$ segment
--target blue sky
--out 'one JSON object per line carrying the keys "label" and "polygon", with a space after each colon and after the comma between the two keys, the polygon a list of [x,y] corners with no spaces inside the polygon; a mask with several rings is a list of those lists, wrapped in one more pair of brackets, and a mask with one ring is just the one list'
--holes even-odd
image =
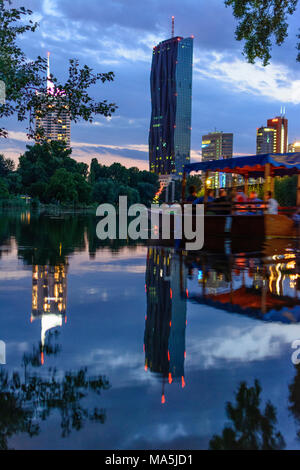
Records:
{"label": "blue sky", "polygon": [[[289,142],[300,138],[299,108],[300,104],[300,64],[296,62],[297,11],[291,21],[288,40],[284,46],[274,48],[271,66],[264,68],[258,63],[254,65],[248,64],[242,54],[242,44],[234,40],[235,21],[230,8],[225,8],[223,0],[166,0],[162,2],[158,0],[51,0],[14,0],[12,5],[24,5],[34,11],[34,17],[41,25],[36,33],[26,35],[22,40],[22,46],[30,58],[51,52],[51,71],[63,80],[68,67],[68,59],[76,57],[99,72],[115,71],[116,77],[114,83],[95,86],[90,92],[94,97],[116,102],[119,107],[112,120],[97,117],[93,125],[82,122],[72,126],[73,156],[85,162],[96,156],[104,165],[118,161],[128,166],[148,167],[147,143],[150,118],[150,89],[149,82],[153,45],[171,36],[171,16],[175,14],[175,34],[186,37],[194,35],[193,113],[192,120],[192,162],[201,158],[201,135],[215,129],[234,133],[234,153],[238,155],[255,154],[256,138],[256,128],[266,123],[268,118],[278,115],[282,106],[286,106],[289,123]],[[13,119],[3,123],[10,130],[10,139],[0,141],[0,152],[16,159],[24,150],[26,143],[26,123],[18,123]]]}

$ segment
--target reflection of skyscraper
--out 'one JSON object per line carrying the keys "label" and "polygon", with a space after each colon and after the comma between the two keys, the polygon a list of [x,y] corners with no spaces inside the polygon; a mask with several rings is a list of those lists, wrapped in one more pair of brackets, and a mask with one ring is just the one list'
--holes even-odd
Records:
{"label": "reflection of skyscraper", "polygon": [[55,266],[33,266],[32,285],[32,309],[31,322],[37,318],[41,319],[41,341],[42,349],[45,343],[46,333],[51,329],[62,325],[64,319],[66,320],[67,286],[67,267],[63,264]]}
{"label": "reflection of skyscraper", "polygon": [[151,77],[151,88],[152,110],[149,139],[149,149],[150,171],[160,175],[182,175],[184,165],[190,161],[191,121],[192,87],[193,43],[193,38],[173,37],[158,44],[153,50]]}
{"label": "reflection of skyscraper", "polygon": [[[170,251],[152,248],[150,248],[148,254],[146,280],[147,302],[147,311],[144,342],[145,346],[145,368],[160,374],[164,381],[166,379],[171,383],[179,379],[184,387],[185,383],[184,376],[185,346],[186,316],[186,268],[174,254]],[[165,399],[163,391],[163,403]]]}

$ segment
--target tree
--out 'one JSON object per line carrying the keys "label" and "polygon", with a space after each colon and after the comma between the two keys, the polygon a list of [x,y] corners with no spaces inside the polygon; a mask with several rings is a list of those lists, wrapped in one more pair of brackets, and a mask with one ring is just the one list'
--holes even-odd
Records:
{"label": "tree", "polygon": [[143,182],[141,182],[137,184],[137,188],[140,195],[140,199],[142,204],[149,206],[152,204],[154,197],[156,193],[156,187],[153,185],[149,183]]}
{"label": "tree", "polygon": [[[238,25],[235,32],[235,36],[238,41],[245,40],[244,50],[244,54],[250,63],[254,63],[256,58],[262,60],[264,67],[268,64],[271,57],[271,51],[274,41],[279,46],[283,44],[288,35],[288,16],[293,15],[297,6],[298,0],[225,0],[225,6],[232,6],[234,15],[238,20]],[[300,62],[300,42],[296,47],[299,52],[297,58]],[[300,40],[300,35],[297,36]]]}
{"label": "tree", "polygon": [[49,202],[57,201],[61,203],[77,203],[79,199],[75,181],[73,175],[63,168],[59,168],[54,174],[51,178],[49,184],[47,191],[47,198]]}
{"label": "tree", "polygon": [[100,204],[105,203],[109,203],[114,204],[117,200],[117,184],[111,180],[109,179],[104,178],[100,178],[93,187],[92,196],[93,201],[98,203]]}
{"label": "tree", "polygon": [[138,191],[138,190],[135,189],[130,187],[127,185],[121,185],[118,189],[118,197],[121,196],[127,196],[127,202],[128,206],[138,203],[140,203],[140,195]]}
{"label": "tree", "polygon": [[118,164],[117,162],[112,164],[109,168],[109,174],[110,176],[113,180],[126,185],[128,184],[128,172],[127,168],[119,163]]}
{"label": "tree", "polygon": [[2,178],[0,178],[0,199],[7,199],[9,196],[9,192],[6,181]]}
{"label": "tree", "polygon": [[9,173],[13,172],[15,167],[13,160],[9,159],[5,159],[5,157],[4,156],[0,154],[0,177],[7,177]]}
{"label": "tree", "polygon": [[23,192],[28,193],[33,196],[38,196],[42,202],[46,202],[45,198],[46,192],[45,185],[49,185],[51,179],[57,170],[63,169],[71,176],[77,175],[75,179],[68,177],[68,181],[72,181],[76,187],[81,187],[82,193],[79,198],[80,202],[89,202],[90,187],[86,181],[86,177],[88,170],[88,166],[83,163],[79,163],[70,157],[72,150],[65,148],[63,143],[52,141],[52,142],[27,146],[27,151],[19,159],[19,164],[17,172],[20,175]]}
{"label": "tree", "polygon": [[197,194],[198,193],[201,191],[202,187],[202,180],[200,176],[198,175],[190,175],[187,180],[187,182],[186,187],[188,191],[189,186],[195,186],[196,190]]}
{"label": "tree", "polygon": [[91,161],[90,167],[89,180],[91,184],[93,184],[98,181],[99,178],[110,178],[109,167],[99,164],[97,159],[93,158]]}
{"label": "tree", "polygon": [[275,426],[277,422],[275,407],[268,401],[266,404],[264,412],[261,412],[260,407],[261,400],[260,395],[262,390],[259,383],[256,379],[253,387],[249,387],[242,381],[235,396],[236,402],[235,406],[229,401],[226,406],[226,413],[228,417],[232,422],[232,426],[226,426],[223,431],[221,436],[214,435],[209,444],[211,450],[277,450],[285,448],[285,442],[281,433],[275,431]]}
{"label": "tree", "polygon": [[[49,105],[54,106],[58,116],[67,109],[72,121],[76,122],[81,119],[92,122],[94,115],[110,116],[116,110],[116,105],[105,100],[98,102],[94,101],[88,94],[88,89],[99,81],[103,83],[113,81],[114,77],[113,72],[103,73],[94,73],[92,69],[85,64],[81,69],[77,59],[69,59],[69,72],[67,81],[60,84],[55,76],[50,76],[53,84],[53,93],[47,93],[46,80],[46,71],[47,67],[46,60],[40,56],[33,60],[29,59],[19,45],[24,34],[30,32],[34,33],[39,25],[30,19],[33,12],[25,7],[11,8],[11,0],[0,0],[0,79],[4,82],[6,89],[6,102],[0,105],[0,119],[16,115],[19,121],[23,121],[29,117],[28,135],[35,138],[34,121],[37,114],[41,117],[46,115]],[[7,132],[4,128],[0,128],[0,137],[7,137]]]}

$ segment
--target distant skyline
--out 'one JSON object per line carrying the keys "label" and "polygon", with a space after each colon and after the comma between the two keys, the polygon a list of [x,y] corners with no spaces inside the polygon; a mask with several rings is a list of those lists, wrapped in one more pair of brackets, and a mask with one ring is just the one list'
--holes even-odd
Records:
{"label": "distant skyline", "polygon": [[[63,80],[68,64],[67,59],[75,57],[99,72],[115,71],[115,82],[94,87],[90,93],[97,98],[115,101],[119,108],[111,120],[98,116],[93,124],[84,123],[72,124],[72,138],[73,156],[79,160],[88,162],[95,157],[104,165],[118,161],[125,165],[148,169],[148,138],[151,107],[150,98],[150,75],[153,45],[171,37],[171,16],[175,15],[175,35],[186,37],[194,35],[194,59],[191,162],[200,160],[202,136],[216,129],[234,133],[234,155],[256,154],[256,129],[265,123],[267,119],[279,115],[282,106],[286,106],[286,116],[289,121],[289,143],[300,139],[299,109],[300,105],[300,64],[296,62],[296,36],[298,29],[297,19],[299,8],[292,18],[287,41],[284,46],[274,48],[270,66],[264,68],[259,64],[249,65],[241,54],[242,44],[234,40],[235,21],[230,8],[225,8],[223,0],[184,0],[165,0],[163,4],[157,0],[146,0],[142,2],[135,0],[110,0],[104,3],[97,0],[35,0],[13,0],[12,6],[24,5],[35,12],[34,19],[40,23],[40,27],[35,33],[27,34],[22,41],[22,46],[31,59],[39,55],[45,56],[51,51],[51,67],[54,75]],[[17,123],[14,118],[4,123],[10,132],[10,139],[0,141],[0,153],[15,160],[25,150],[27,122]]]}

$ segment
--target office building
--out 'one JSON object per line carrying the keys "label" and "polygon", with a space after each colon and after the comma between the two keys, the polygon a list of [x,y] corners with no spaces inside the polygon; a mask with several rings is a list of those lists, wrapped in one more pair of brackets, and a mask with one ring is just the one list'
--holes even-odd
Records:
{"label": "office building", "polygon": [[35,130],[42,129],[44,134],[42,138],[37,136],[36,141],[38,142],[42,140],[50,142],[53,141],[60,141],[65,143],[67,148],[70,148],[71,142],[71,123],[70,116],[68,112],[67,108],[59,113],[55,109],[55,100],[59,99],[59,96],[55,96],[55,93],[53,83],[51,82],[50,69],[50,55],[48,52],[47,88],[47,93],[53,97],[53,104],[49,104],[46,112],[40,118],[37,114],[35,122]]}
{"label": "office building", "polygon": [[256,152],[257,154],[261,154],[276,153],[277,145],[277,133],[275,128],[269,127],[261,127],[257,129]]}
{"label": "office building", "polygon": [[151,75],[151,98],[152,108],[149,138],[149,161],[150,171],[159,175],[171,175],[175,177],[182,177],[184,165],[190,162],[191,124],[192,98],[192,77],[193,55],[193,38],[173,37],[160,43],[154,47],[153,52]]}
{"label": "office building", "polygon": [[276,131],[276,149],[275,153],[287,153],[288,149],[288,121],[284,116],[280,116],[272,119],[268,119],[267,123],[267,127],[274,128]]}
{"label": "office building", "polygon": [[202,161],[217,160],[227,158],[232,158],[233,154],[233,133],[212,132],[202,137]]}
{"label": "office building", "polygon": [[[227,133],[219,132],[215,131],[202,136],[202,161],[218,160],[221,159],[232,158],[233,154],[233,133]],[[216,173],[213,177],[208,180],[211,188],[217,189],[222,187],[226,187],[231,185],[232,177],[230,174],[220,173]]]}

